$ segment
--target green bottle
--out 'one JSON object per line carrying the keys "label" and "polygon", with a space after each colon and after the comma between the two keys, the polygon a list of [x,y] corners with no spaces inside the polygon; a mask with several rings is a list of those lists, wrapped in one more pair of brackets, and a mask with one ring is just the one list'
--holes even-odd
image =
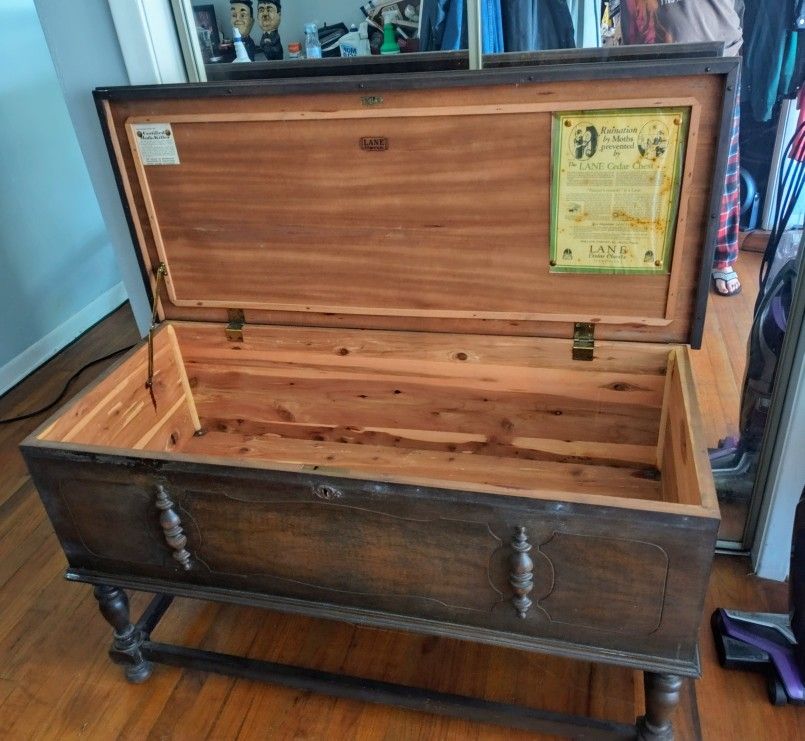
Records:
{"label": "green bottle", "polygon": [[396,41],[396,37],[394,27],[392,23],[388,22],[384,24],[384,38],[383,43],[380,49],[380,53],[383,55],[390,54],[399,54],[400,50]]}

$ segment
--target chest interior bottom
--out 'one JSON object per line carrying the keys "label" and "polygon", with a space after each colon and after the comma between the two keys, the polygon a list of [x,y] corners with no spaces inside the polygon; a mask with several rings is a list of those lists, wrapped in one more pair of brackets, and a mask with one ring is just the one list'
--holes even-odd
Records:
{"label": "chest interior bottom", "polygon": [[150,451],[167,451],[219,461],[452,488],[519,494],[555,492],[696,504],[695,438],[691,432],[686,348],[632,343],[598,342],[593,362],[572,361],[569,341],[557,339],[246,325],[242,343],[228,340],[220,324],[172,323],[161,326],[154,339],[154,373],[152,389],[146,389],[148,350],[143,346],[41,432],[39,438],[69,443]]}

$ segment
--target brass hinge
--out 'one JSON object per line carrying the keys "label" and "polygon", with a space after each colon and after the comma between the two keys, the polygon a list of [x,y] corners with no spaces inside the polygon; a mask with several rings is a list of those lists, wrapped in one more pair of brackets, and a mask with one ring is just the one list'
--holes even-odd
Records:
{"label": "brass hinge", "polygon": [[594,334],[595,329],[594,324],[586,322],[578,322],[574,324],[574,333],[572,351],[572,358],[575,360],[592,361],[594,356],[595,343]]}
{"label": "brass hinge", "polygon": [[244,342],[243,329],[245,322],[245,317],[243,309],[228,309],[228,316],[229,322],[225,330],[227,339],[232,342]]}

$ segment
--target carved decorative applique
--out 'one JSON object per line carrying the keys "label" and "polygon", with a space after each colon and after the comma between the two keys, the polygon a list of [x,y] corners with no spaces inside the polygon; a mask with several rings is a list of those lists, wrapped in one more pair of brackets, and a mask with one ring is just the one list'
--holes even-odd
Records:
{"label": "carved decorative applique", "polygon": [[520,618],[525,618],[533,601],[528,597],[534,586],[534,579],[533,575],[534,565],[529,553],[533,546],[529,543],[525,527],[518,527],[512,541],[512,548],[510,582],[514,592],[513,604],[517,613]]}
{"label": "carved decorative applique", "polygon": [[191,555],[186,549],[187,538],[184,533],[180,519],[174,508],[175,504],[170,498],[166,488],[162,485],[157,485],[156,507],[161,511],[159,519],[167,543],[173,551],[173,556],[181,565],[184,570],[189,570],[191,566]]}

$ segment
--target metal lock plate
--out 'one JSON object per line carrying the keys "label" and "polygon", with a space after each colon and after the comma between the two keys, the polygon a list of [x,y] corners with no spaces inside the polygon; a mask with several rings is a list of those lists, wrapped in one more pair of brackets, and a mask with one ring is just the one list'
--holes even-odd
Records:
{"label": "metal lock plate", "polygon": [[226,335],[228,340],[232,342],[243,342],[243,327],[245,323],[245,317],[243,309],[228,309],[228,315],[229,323],[226,328]]}

